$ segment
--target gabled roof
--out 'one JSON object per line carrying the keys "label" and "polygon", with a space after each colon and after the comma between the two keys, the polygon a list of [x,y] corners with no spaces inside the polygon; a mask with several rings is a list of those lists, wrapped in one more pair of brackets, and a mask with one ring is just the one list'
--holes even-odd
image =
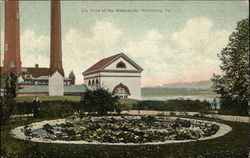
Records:
{"label": "gabled roof", "polygon": [[35,78],[42,76],[49,76],[49,68],[33,67],[35,68],[31,67],[22,67],[22,74],[25,75],[27,73],[29,73]]}
{"label": "gabled roof", "polygon": [[117,54],[113,56],[112,56],[102,59],[92,66],[85,71],[86,72],[88,72],[98,70],[100,69],[107,64],[119,56],[121,54]]}
{"label": "gabled roof", "polygon": [[[35,80],[49,80],[49,76],[41,76],[34,79]],[[64,77],[64,81],[70,81],[72,80],[66,77]]]}
{"label": "gabled roof", "polygon": [[87,74],[89,73],[98,71],[103,69],[110,64],[120,57],[122,57],[129,62],[134,66],[140,71],[144,70],[143,69],[129,58],[123,53],[120,53],[115,55],[102,59],[95,64],[93,65],[85,71],[84,70],[83,74]]}
{"label": "gabled roof", "polygon": [[[38,67],[34,66],[36,67],[21,67],[21,72],[22,78],[25,74],[29,73],[33,76],[32,77],[36,78],[42,76],[49,76],[49,68],[44,67],[40,67],[36,66]],[[0,67],[0,71],[2,74],[2,67]]]}

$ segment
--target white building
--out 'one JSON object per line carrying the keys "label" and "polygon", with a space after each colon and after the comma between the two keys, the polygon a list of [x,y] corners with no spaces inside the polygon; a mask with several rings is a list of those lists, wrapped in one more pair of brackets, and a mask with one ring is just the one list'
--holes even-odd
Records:
{"label": "white building", "polygon": [[84,77],[84,83],[90,88],[96,88],[97,86],[101,86],[108,90],[114,95],[118,96],[122,98],[141,99],[141,73],[143,69],[133,61],[124,54],[120,53],[110,57],[102,59],[82,73]]}

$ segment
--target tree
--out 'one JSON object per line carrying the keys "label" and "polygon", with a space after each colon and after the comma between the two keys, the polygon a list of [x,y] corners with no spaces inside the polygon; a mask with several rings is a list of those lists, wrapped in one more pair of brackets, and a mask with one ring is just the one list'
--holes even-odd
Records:
{"label": "tree", "polygon": [[12,73],[7,73],[3,75],[4,81],[4,92],[5,90],[4,94],[7,98],[11,99],[16,97],[16,92],[17,86],[16,88],[17,79],[16,75]]}
{"label": "tree", "polygon": [[229,109],[235,112],[234,114],[247,115],[247,104],[249,92],[248,88],[249,82],[249,18],[246,19],[244,19],[237,23],[237,27],[235,32],[230,35],[228,44],[221,52],[218,56],[221,61],[220,67],[223,73],[222,75],[216,75],[214,74],[212,79],[213,83],[212,87],[214,92],[218,93],[220,96],[220,100],[221,110],[225,112],[225,111]]}
{"label": "tree", "polygon": [[216,99],[217,98],[214,98],[212,104],[211,103],[211,107],[213,110],[217,110],[218,106]]}
{"label": "tree", "polygon": [[68,78],[72,80],[71,81],[70,80],[71,84],[75,84],[75,76],[73,71],[73,69],[70,73]]}
{"label": "tree", "polygon": [[118,103],[118,97],[113,97],[111,93],[107,90],[101,87],[99,87],[95,89],[87,89],[87,91],[86,91],[81,99],[81,108],[82,106],[81,112],[96,112],[101,115],[103,115],[107,114],[108,111],[114,111],[114,109]]}
{"label": "tree", "polygon": [[4,96],[0,96],[0,102],[1,106],[0,115],[1,120],[1,125],[6,123],[5,122],[9,119],[10,115],[11,116],[15,102],[14,98],[16,97],[16,87],[17,77],[12,73],[6,73],[1,75],[1,88],[3,88],[4,94]]}

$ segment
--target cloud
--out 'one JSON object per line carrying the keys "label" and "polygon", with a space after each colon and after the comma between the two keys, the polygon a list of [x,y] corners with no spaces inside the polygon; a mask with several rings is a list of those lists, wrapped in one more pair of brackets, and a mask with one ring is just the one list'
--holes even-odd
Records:
{"label": "cloud", "polygon": [[186,25],[178,31],[173,33],[172,35],[172,39],[184,52],[184,50],[188,50],[190,52],[194,55],[203,56],[208,56],[210,53],[213,57],[216,51],[217,53],[223,44],[224,46],[228,40],[229,32],[225,30],[219,30],[213,31],[213,24],[211,20],[206,17],[199,17],[197,18],[189,19],[186,23]]}
{"label": "cloud", "polygon": [[41,66],[48,67],[49,65],[49,55],[50,53],[49,48],[50,44],[50,40],[49,36],[37,34],[33,31],[28,29],[23,32],[20,37],[20,41],[22,66],[35,66],[33,65],[37,63]]}
{"label": "cloud", "polygon": [[226,45],[228,41],[229,32],[225,30],[214,30],[213,22],[209,19],[205,17],[199,17],[197,18],[189,19],[182,28],[170,34],[164,34],[158,30],[151,30],[144,36],[142,41],[131,41],[124,47],[123,51],[133,58],[136,62],[144,68],[144,72],[142,74],[142,86],[160,85],[173,82],[184,82],[204,80],[209,80],[214,72],[219,72],[219,61],[216,54],[220,52]]}
{"label": "cloud", "polygon": [[63,57],[64,69],[67,74],[73,69],[77,79],[76,83],[83,84],[83,79],[82,72],[86,70],[87,68],[91,66],[99,60],[110,55],[112,48],[114,48],[118,40],[122,35],[122,31],[110,22],[106,21],[96,21],[94,25],[90,36],[85,32],[79,29],[75,28],[70,29],[65,35],[63,39]]}
{"label": "cloud", "polygon": [[204,17],[198,17],[200,18],[189,19],[186,23],[186,25],[182,29],[177,32],[173,33],[172,37],[174,41],[178,42],[181,45],[185,47],[191,48],[197,46],[198,44],[198,46],[209,41],[209,32],[213,25],[211,21],[208,18]]}
{"label": "cloud", "polygon": [[[79,29],[75,28],[70,29],[63,37],[62,40],[63,65],[66,77],[69,73],[73,69],[76,76],[76,81],[79,85],[83,83],[83,79],[82,72],[99,60],[110,55],[111,48],[114,48],[117,41],[120,37],[123,32],[116,27],[110,22],[104,21],[97,21],[94,25],[92,30],[91,35],[87,35],[87,33]],[[49,67],[50,56],[50,37],[45,35],[38,34],[33,31],[28,29],[23,32],[20,37],[21,53],[22,66],[29,66],[33,67],[37,62],[41,66],[45,67]]]}
{"label": "cloud", "polygon": [[[40,65],[41,66],[48,67],[49,61],[49,45],[50,43],[49,36],[43,35],[38,34],[31,30],[27,29],[20,35],[20,50],[21,56],[22,66],[34,66],[36,63]],[[3,63],[4,51],[4,32],[5,31],[1,30],[1,62],[2,60],[1,64]]]}
{"label": "cloud", "polygon": [[117,39],[121,36],[122,32],[117,28],[110,22],[102,21],[97,21],[93,29],[94,36],[90,39],[96,42],[105,43],[107,45],[113,44],[116,43]]}
{"label": "cloud", "polygon": [[[120,50],[126,54],[145,70],[142,73],[142,86],[148,86],[161,85],[166,83],[177,82],[183,82],[205,80],[209,80],[213,72],[219,72],[219,61],[216,54],[220,52],[228,43],[229,31],[221,29],[222,30],[215,29],[214,24],[211,20],[205,17],[198,17],[187,20],[185,24],[174,32],[166,34],[157,29],[148,30],[145,34],[139,36],[135,39],[119,43],[125,33],[115,25],[108,21],[96,21],[89,33],[79,28],[72,28],[65,33],[62,39],[63,65],[66,77],[72,69],[76,76],[76,82],[81,85],[83,82],[82,72],[101,59],[116,54],[116,50]],[[26,30],[21,35],[21,54],[23,66],[32,66],[36,63],[42,66],[49,66],[49,47],[50,41],[49,36],[38,34],[31,30]]]}

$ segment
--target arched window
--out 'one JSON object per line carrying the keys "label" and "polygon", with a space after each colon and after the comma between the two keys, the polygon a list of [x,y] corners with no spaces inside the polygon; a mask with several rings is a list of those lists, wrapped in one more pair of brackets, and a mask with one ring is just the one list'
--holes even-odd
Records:
{"label": "arched window", "polygon": [[88,84],[88,86],[91,86],[91,81],[89,79]]}
{"label": "arched window", "polygon": [[9,66],[12,67],[10,68],[16,67],[16,63],[13,61],[11,61]]}
{"label": "arched window", "polygon": [[95,83],[93,79],[92,82],[92,86],[95,86]]}
{"label": "arched window", "polygon": [[121,61],[116,65],[116,68],[121,68],[125,69],[126,67],[125,63]]}
{"label": "arched window", "polygon": [[131,95],[128,87],[124,85],[121,83],[115,87],[112,92],[112,94],[119,97],[120,98],[128,98],[128,95]]}
{"label": "arched window", "polygon": [[96,85],[99,85],[99,81],[100,80],[96,79]]}

